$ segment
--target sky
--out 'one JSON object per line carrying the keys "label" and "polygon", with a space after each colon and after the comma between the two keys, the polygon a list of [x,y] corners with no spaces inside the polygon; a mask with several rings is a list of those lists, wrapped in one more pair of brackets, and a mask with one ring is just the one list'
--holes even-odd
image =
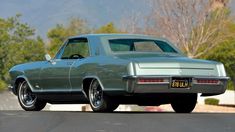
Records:
{"label": "sky", "polygon": [[[149,3],[142,0],[50,0],[0,0],[0,17],[3,18],[14,16],[18,13],[22,14],[21,21],[28,24],[32,27],[36,29],[36,34],[42,36],[45,40],[47,31],[52,28],[57,24],[66,24],[71,17],[78,17],[86,20],[91,27],[98,27],[102,25],[106,24],[110,22],[113,22],[118,25],[122,19],[133,14],[137,12],[141,15],[147,14],[149,11]],[[232,13],[235,14],[235,0],[232,0],[230,4],[232,8]]]}

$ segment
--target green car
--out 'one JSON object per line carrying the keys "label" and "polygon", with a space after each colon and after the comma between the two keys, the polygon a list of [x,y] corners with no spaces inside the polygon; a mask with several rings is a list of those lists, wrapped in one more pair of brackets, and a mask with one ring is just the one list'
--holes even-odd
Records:
{"label": "green car", "polygon": [[57,53],[53,59],[49,54],[45,55],[46,60],[24,64],[17,65],[10,69],[10,75],[12,79],[10,87],[15,95],[17,95],[20,104],[25,111],[38,111],[43,109],[47,103],[56,104],[72,103],[79,104],[86,104],[90,103],[92,109],[96,112],[112,112],[121,104],[136,104],[142,106],[157,106],[163,104],[170,104],[175,111],[179,113],[191,113],[195,107],[197,100],[197,94],[201,92],[201,96],[208,96],[221,94],[225,92],[227,82],[229,78],[226,74],[223,64],[219,62],[195,59],[189,58],[183,55],[181,51],[168,41],[164,39],[155,38],[150,36],[140,35],[118,34],[90,34],[86,35],[70,37],[65,42]]}

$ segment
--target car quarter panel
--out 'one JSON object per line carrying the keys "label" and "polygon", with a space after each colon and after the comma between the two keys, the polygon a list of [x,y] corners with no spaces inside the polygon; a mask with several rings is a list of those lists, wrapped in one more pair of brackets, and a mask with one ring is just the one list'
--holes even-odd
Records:
{"label": "car quarter panel", "polygon": [[122,79],[123,76],[127,74],[127,65],[129,61],[121,60],[120,60],[116,58],[105,56],[97,56],[93,57],[88,57],[88,58],[76,61],[72,67],[70,73],[70,79],[72,87],[72,91],[78,91],[82,90],[81,88],[82,84],[82,80],[85,78],[95,78],[99,80],[105,92],[106,91],[111,91],[115,90],[120,91],[125,91],[126,86],[124,81]]}

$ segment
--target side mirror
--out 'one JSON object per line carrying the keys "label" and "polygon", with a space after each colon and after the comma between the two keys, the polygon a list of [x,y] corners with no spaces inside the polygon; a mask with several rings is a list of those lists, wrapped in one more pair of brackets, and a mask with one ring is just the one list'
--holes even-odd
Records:
{"label": "side mirror", "polygon": [[51,56],[49,54],[45,54],[45,58],[47,61],[51,61]]}

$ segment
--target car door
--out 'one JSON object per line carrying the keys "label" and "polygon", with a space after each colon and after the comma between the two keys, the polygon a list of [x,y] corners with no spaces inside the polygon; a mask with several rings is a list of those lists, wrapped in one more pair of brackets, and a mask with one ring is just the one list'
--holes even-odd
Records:
{"label": "car door", "polygon": [[44,62],[46,63],[44,67],[42,69],[40,74],[41,82],[42,86],[44,91],[66,92],[70,92],[71,91],[71,87],[69,78],[69,74],[70,68],[73,64],[73,63],[79,59],[83,58],[78,51],[79,48],[80,50],[81,44],[85,40],[81,38],[74,38],[68,40],[59,51],[55,57],[55,58],[50,61]]}
{"label": "car door", "polygon": [[91,58],[90,46],[87,39],[85,38],[84,38],[82,43],[81,41],[81,45],[78,50],[79,56],[80,54],[83,58],[78,59],[71,67],[70,72],[70,81],[72,89],[72,92],[81,92],[82,90],[81,91],[82,82],[84,78],[87,74],[90,68],[91,70],[93,65],[94,64],[90,64],[89,61]]}

